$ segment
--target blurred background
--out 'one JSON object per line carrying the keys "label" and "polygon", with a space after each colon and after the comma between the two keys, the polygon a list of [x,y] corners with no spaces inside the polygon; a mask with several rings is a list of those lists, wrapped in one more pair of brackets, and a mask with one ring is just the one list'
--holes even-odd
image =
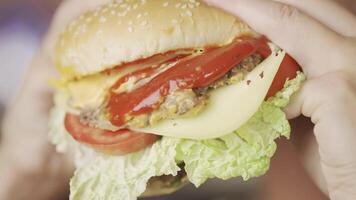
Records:
{"label": "blurred background", "polygon": [[[5,106],[9,103],[21,81],[21,78],[29,65],[33,56],[39,47],[42,39],[49,25],[51,18],[55,11],[61,0],[0,0],[0,91],[0,123]],[[256,180],[244,183],[239,179],[221,182],[223,181],[214,180],[205,185],[197,191],[192,186],[188,187],[177,193],[169,197],[155,198],[151,200],[160,200],[167,199],[171,200],[180,199],[208,199],[215,200],[240,199],[248,200],[257,199],[258,190],[261,183]],[[338,0],[354,11],[356,11],[356,0]]]}
{"label": "blurred background", "polygon": [[60,2],[60,0],[0,0],[0,62],[1,60],[0,67],[1,71],[0,76],[0,117],[5,106],[10,100],[19,84],[22,76],[31,61],[32,57],[38,48],[42,37],[46,31],[55,9]]}

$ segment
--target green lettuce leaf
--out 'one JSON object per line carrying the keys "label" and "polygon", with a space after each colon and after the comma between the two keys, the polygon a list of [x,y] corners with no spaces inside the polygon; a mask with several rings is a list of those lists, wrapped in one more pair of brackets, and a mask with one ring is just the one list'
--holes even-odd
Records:
{"label": "green lettuce leaf", "polygon": [[90,162],[77,170],[70,183],[71,191],[70,200],[79,200],[135,199],[145,190],[147,182],[151,177],[163,175],[176,175],[179,170],[177,163],[184,161],[186,170],[189,180],[197,186],[203,184],[207,179],[217,177],[223,179],[227,179],[240,176],[245,180],[264,174],[269,168],[270,160],[276,149],[275,139],[281,136],[289,137],[290,131],[290,126],[281,108],[287,105],[291,97],[300,87],[306,77],[300,72],[295,79],[286,82],[284,89],[275,96],[264,102],[252,118],[245,124],[237,130],[220,138],[201,141],[163,137],[161,141],[155,143],[152,147],[140,152],[121,157],[115,156],[98,155]]}
{"label": "green lettuce leaf", "polygon": [[140,152],[121,157],[117,156],[107,156],[103,155],[99,156],[92,162],[78,169],[71,181],[70,186],[71,190],[70,199],[79,200],[98,200],[121,199],[129,200],[136,199],[139,195],[145,191],[147,182],[151,177],[165,175],[171,175],[175,176],[180,169],[177,165],[175,159],[176,153],[175,148],[179,141],[180,140],[169,138],[165,138],[155,143],[152,147]]}
{"label": "green lettuce leaf", "polygon": [[177,147],[177,159],[184,161],[189,180],[197,186],[199,186],[207,180],[207,179],[217,177],[225,180],[231,178],[241,176],[244,180],[264,174],[268,170],[271,158],[275,152],[276,146],[275,139],[281,136],[289,138],[290,132],[290,127],[285,115],[281,109],[287,105],[291,97],[300,87],[306,77],[300,72],[295,79],[286,82],[284,89],[267,101],[263,103],[259,109],[249,121],[233,133],[227,135],[221,138],[201,141],[189,140],[181,140]]}
{"label": "green lettuce leaf", "polygon": [[224,180],[235,177],[241,176],[244,180],[264,174],[268,169],[270,164],[270,160],[276,149],[275,139],[281,136],[289,138],[290,132],[290,127],[285,115],[281,109],[287,105],[291,97],[300,87],[306,77],[300,72],[295,79],[286,82],[284,89],[267,101],[262,104],[258,111],[249,121],[233,133],[220,138],[201,141],[191,140],[181,140],[177,147],[177,159],[185,162],[185,169],[188,175],[189,180],[197,186],[203,184],[207,179],[217,177]]}

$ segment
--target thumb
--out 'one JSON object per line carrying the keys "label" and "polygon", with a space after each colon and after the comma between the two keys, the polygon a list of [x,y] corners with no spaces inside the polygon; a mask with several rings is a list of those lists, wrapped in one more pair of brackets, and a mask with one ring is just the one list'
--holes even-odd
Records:
{"label": "thumb", "polygon": [[346,195],[350,195],[354,194],[354,187],[350,187],[356,185],[356,136],[355,132],[356,128],[356,95],[353,82],[352,77],[356,77],[356,74],[336,72],[324,75],[317,79],[313,79],[306,82],[299,93],[293,99],[291,104],[284,109],[290,119],[301,114],[310,117],[315,125],[314,132],[318,143],[322,166],[329,188],[332,199],[336,199]]}

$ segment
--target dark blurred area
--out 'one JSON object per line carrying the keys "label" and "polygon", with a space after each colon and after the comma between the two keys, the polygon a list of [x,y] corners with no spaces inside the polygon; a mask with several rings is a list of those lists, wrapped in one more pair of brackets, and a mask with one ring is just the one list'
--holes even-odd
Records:
{"label": "dark blurred area", "polygon": [[145,198],[139,200],[183,200],[181,199],[192,200],[257,200],[262,198],[259,198],[261,182],[257,179],[253,179],[249,181],[245,182],[239,178],[228,180],[227,181],[216,179],[210,180],[208,181],[197,189],[193,184],[186,186],[182,189],[170,195],[162,196],[161,197]]}

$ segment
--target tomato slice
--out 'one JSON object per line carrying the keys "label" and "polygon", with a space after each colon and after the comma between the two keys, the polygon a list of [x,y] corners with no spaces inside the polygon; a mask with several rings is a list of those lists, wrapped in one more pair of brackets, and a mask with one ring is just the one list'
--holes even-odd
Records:
{"label": "tomato slice", "polygon": [[299,65],[290,55],[286,54],[286,55],[280,66],[269,90],[266,96],[266,98],[268,98],[274,96],[278,91],[282,90],[286,81],[289,80],[293,79],[297,76],[297,72],[300,71],[302,71]]}
{"label": "tomato slice", "polygon": [[[281,64],[266,96],[266,99],[273,96],[284,87],[285,82],[294,78],[297,76],[297,72],[302,70],[299,65],[290,55],[286,54]],[[265,45],[260,45],[257,51],[263,58],[266,58],[271,54],[271,50],[269,46]],[[271,42],[264,36],[263,35],[260,39],[261,43],[264,44],[262,43],[268,44],[266,43]]]}
{"label": "tomato slice", "polygon": [[116,131],[112,131],[95,128],[86,125],[81,122],[79,116],[71,114],[66,114],[64,123],[66,129],[76,141],[80,142],[89,146],[100,152],[117,155],[123,155],[141,150],[151,145],[160,138],[160,136],[144,133],[137,132],[126,129]]}

